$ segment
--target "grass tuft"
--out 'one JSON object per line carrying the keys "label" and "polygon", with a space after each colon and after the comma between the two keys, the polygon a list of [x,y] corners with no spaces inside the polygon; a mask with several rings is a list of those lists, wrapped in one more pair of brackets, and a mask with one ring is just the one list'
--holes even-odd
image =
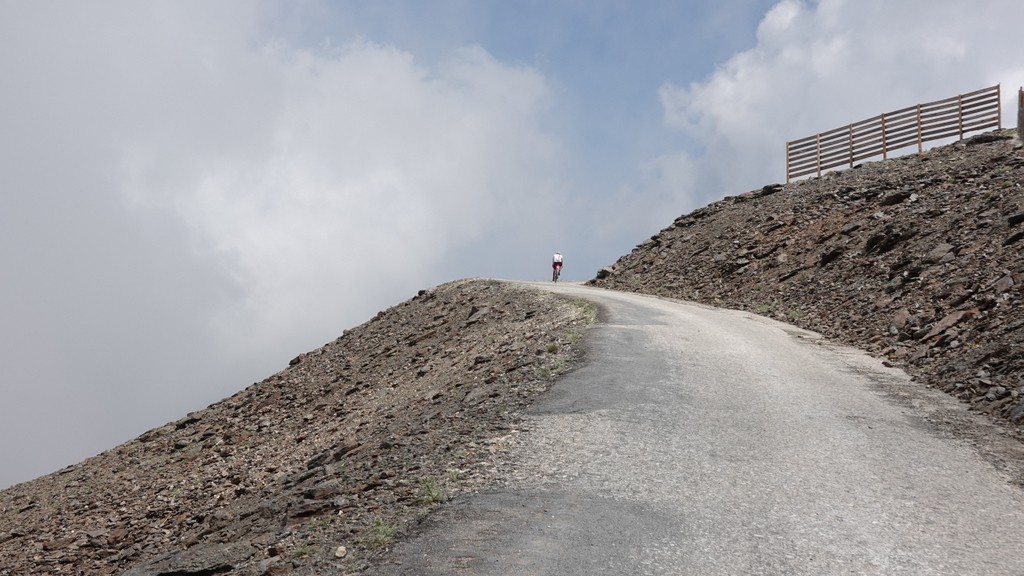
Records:
{"label": "grass tuft", "polygon": [[444,490],[438,481],[432,477],[426,477],[421,480],[420,485],[420,500],[424,503],[429,504],[441,502],[445,499],[445,494]]}
{"label": "grass tuft", "polygon": [[380,519],[376,519],[371,529],[370,543],[374,546],[381,547],[388,545],[393,539],[398,530],[397,526],[389,524]]}

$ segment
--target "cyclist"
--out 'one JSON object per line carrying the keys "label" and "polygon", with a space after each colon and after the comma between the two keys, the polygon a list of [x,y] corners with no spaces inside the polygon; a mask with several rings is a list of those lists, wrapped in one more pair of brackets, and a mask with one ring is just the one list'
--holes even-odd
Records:
{"label": "cyclist", "polygon": [[552,261],[552,281],[557,281],[558,277],[560,276],[560,272],[563,265],[563,257],[561,253],[556,251],[553,256]]}

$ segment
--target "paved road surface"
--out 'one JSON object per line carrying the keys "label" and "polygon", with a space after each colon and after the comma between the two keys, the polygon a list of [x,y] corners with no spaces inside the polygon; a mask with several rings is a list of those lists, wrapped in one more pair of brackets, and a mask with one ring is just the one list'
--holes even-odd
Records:
{"label": "paved road surface", "polygon": [[395,546],[395,562],[375,574],[575,575],[822,575],[827,574],[1024,575],[1024,493],[977,451],[929,423],[928,415],[953,414],[968,420],[961,408],[861,354],[824,343],[816,335],[748,314],[566,284],[541,286],[598,303],[602,321],[589,333],[589,362],[564,378],[532,412],[530,432],[520,436],[509,488],[456,499],[431,516],[419,533]]}

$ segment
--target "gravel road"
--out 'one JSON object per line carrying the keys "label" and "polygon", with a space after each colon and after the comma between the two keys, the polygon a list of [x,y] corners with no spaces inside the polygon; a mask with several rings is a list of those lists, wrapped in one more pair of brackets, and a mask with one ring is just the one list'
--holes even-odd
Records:
{"label": "gravel road", "polygon": [[911,382],[903,373],[851,349],[830,345],[817,335],[750,314],[575,285],[538,283],[538,287],[597,303],[601,321],[588,335],[588,362],[561,379],[531,411],[528,429],[518,435],[503,489],[457,498],[431,515],[411,537],[396,545],[392,560],[373,574],[591,575],[596,574],[915,574],[1024,574],[1024,557],[1016,552],[1024,537],[1024,492],[991,459],[935,420],[969,422],[973,418],[950,398]]}

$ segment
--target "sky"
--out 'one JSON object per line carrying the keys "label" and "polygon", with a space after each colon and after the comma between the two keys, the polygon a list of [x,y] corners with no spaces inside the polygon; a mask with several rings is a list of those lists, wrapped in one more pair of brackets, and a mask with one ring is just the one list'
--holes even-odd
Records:
{"label": "sky", "polygon": [[900,108],[1001,83],[1004,127],[1013,126],[1024,67],[1017,41],[1024,3],[1017,0],[497,0],[99,1],[0,1],[0,488],[58,470],[217,401],[277,372],[298,354],[318,347],[421,290],[458,278],[543,279],[556,249],[565,255],[564,280],[584,280],[684,214],[721,198],[785,180],[785,142]]}

